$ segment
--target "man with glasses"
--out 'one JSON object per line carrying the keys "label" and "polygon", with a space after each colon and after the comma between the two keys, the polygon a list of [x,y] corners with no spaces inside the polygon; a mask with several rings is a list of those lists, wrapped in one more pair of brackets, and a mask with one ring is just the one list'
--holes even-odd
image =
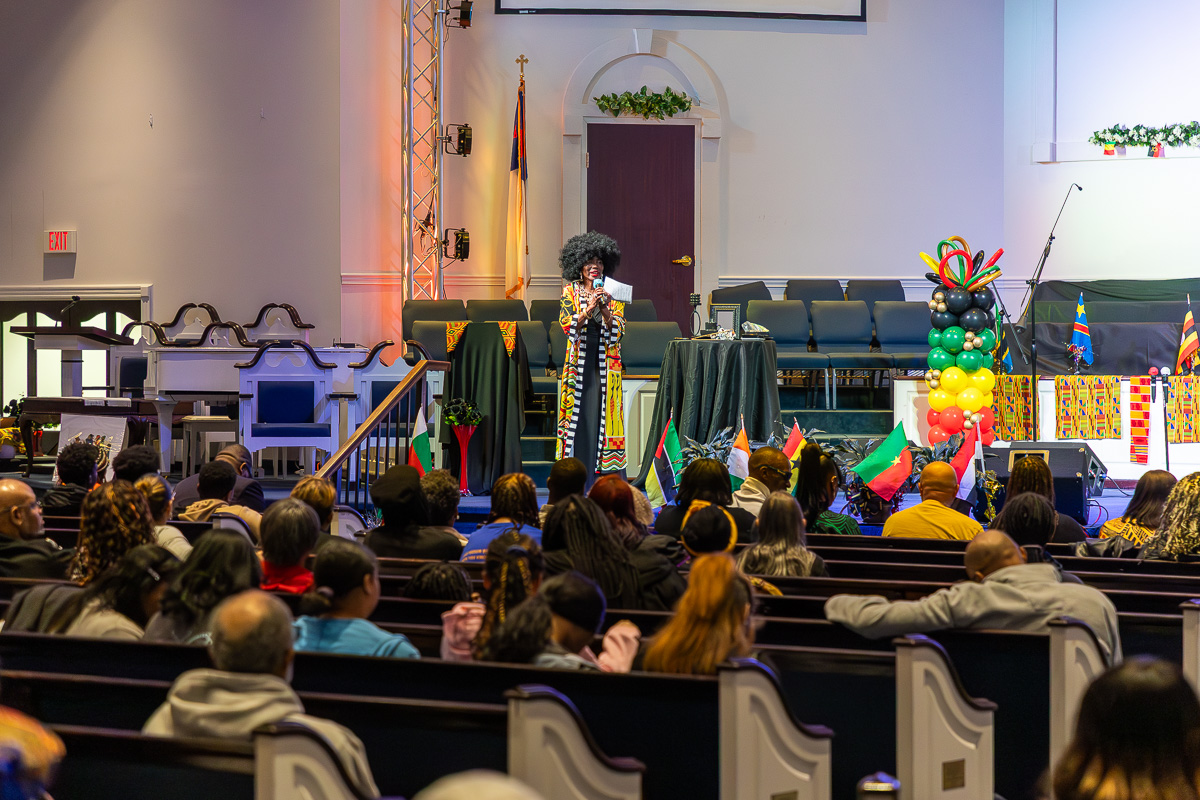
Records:
{"label": "man with glasses", "polygon": [[64,578],[73,551],[60,548],[55,542],[45,539],[41,507],[32,489],[22,481],[3,478],[0,482],[0,577],[45,578]]}
{"label": "man with glasses", "polygon": [[763,504],[773,491],[788,491],[790,485],[791,463],[788,457],[779,449],[767,445],[755,451],[749,460],[747,478],[737,492],[733,494],[733,505],[757,516]]}

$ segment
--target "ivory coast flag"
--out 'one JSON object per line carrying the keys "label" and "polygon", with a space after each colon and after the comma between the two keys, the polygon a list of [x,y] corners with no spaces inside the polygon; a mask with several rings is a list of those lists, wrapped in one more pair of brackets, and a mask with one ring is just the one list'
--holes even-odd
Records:
{"label": "ivory coast flag", "polygon": [[797,423],[794,418],[794,425],[783,448],[783,452],[792,463],[790,486],[790,490],[794,495],[796,486],[798,482],[798,466],[796,462],[797,455],[805,444],[805,440]]}
{"label": "ivory coast flag", "polygon": [[423,409],[418,409],[414,429],[414,434],[410,442],[407,465],[414,466],[422,477],[433,469],[429,434]]}
{"label": "ivory coast flag", "polygon": [[728,459],[727,466],[730,473],[732,490],[737,491],[748,476],[748,464],[750,453],[749,443],[743,421],[741,425],[741,429],[732,446]]}
{"label": "ivory coast flag", "polygon": [[668,422],[655,452],[653,464],[647,475],[646,484],[646,493],[653,509],[675,501],[677,482],[677,475],[681,458],[681,448],[677,432],[673,423],[673,417],[669,417]]}
{"label": "ivory coast flag", "polygon": [[891,500],[904,482],[909,478],[912,472],[912,456],[908,448],[908,441],[901,421],[883,442],[879,444],[873,452],[851,470],[860,476],[865,484],[885,500]]}

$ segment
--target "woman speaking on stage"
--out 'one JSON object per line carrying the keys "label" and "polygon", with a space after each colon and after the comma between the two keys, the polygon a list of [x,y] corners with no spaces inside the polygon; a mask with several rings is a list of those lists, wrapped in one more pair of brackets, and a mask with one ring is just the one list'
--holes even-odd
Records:
{"label": "woman speaking on stage", "polygon": [[560,258],[564,286],[562,290],[559,321],[568,340],[559,385],[556,458],[575,457],[585,463],[589,487],[598,474],[624,471],[626,464],[625,438],[623,422],[622,373],[620,342],[625,329],[624,304],[603,290],[603,278],[610,275],[619,264],[621,255],[616,242],[608,236],[593,231],[572,237],[563,247]]}

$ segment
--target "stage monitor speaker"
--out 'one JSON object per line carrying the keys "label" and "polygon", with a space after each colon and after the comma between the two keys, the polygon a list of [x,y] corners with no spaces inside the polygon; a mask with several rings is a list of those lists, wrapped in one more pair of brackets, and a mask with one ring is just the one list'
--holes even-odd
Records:
{"label": "stage monitor speaker", "polygon": [[[1087,498],[1101,496],[1107,476],[1107,469],[1087,444],[1080,442],[1014,442],[1007,448],[985,447],[984,468],[994,470],[1005,490],[1013,464],[1025,457],[1039,457],[1046,461],[1054,478],[1056,510],[1074,518],[1084,525],[1088,521]],[[989,453],[997,457],[988,458]]]}

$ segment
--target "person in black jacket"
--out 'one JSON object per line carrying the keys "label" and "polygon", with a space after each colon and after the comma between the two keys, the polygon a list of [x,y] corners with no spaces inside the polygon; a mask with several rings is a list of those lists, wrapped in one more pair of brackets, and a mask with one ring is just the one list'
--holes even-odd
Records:
{"label": "person in black jacket", "polygon": [[744,543],[756,541],[756,533],[754,529],[755,515],[743,509],[734,507],[730,477],[726,465],[715,459],[699,458],[692,461],[683,471],[675,504],[663,507],[654,525],[654,533],[680,538],[684,518],[693,501],[699,500],[726,508],[734,519],[738,532],[738,541]]}
{"label": "person in black jacket", "polygon": [[82,442],[73,442],[61,448],[56,461],[58,484],[43,496],[41,504],[44,513],[53,516],[79,516],[83,499],[98,480],[98,468],[99,450],[95,445]]}
{"label": "person in black jacket", "polygon": [[373,504],[383,513],[383,524],[366,532],[364,544],[380,557],[446,560],[458,560],[462,551],[461,541],[453,534],[441,528],[432,527],[429,512],[420,485],[420,476],[416,468],[406,465],[395,465],[369,487]]}
{"label": "person in black jacket", "polygon": [[32,489],[22,481],[4,478],[0,483],[0,577],[41,578],[65,578],[74,550],[62,550],[55,542],[43,538],[44,528],[41,508]]}
{"label": "person in black jacket", "polygon": [[[262,485],[252,478],[250,468],[252,457],[248,449],[241,445],[230,445],[219,452],[215,460],[225,461],[233,466],[238,475],[230,504],[244,506],[254,511],[263,512],[266,506]],[[177,516],[192,503],[200,499],[199,484],[199,472],[181,481],[175,488],[174,508]]]}

